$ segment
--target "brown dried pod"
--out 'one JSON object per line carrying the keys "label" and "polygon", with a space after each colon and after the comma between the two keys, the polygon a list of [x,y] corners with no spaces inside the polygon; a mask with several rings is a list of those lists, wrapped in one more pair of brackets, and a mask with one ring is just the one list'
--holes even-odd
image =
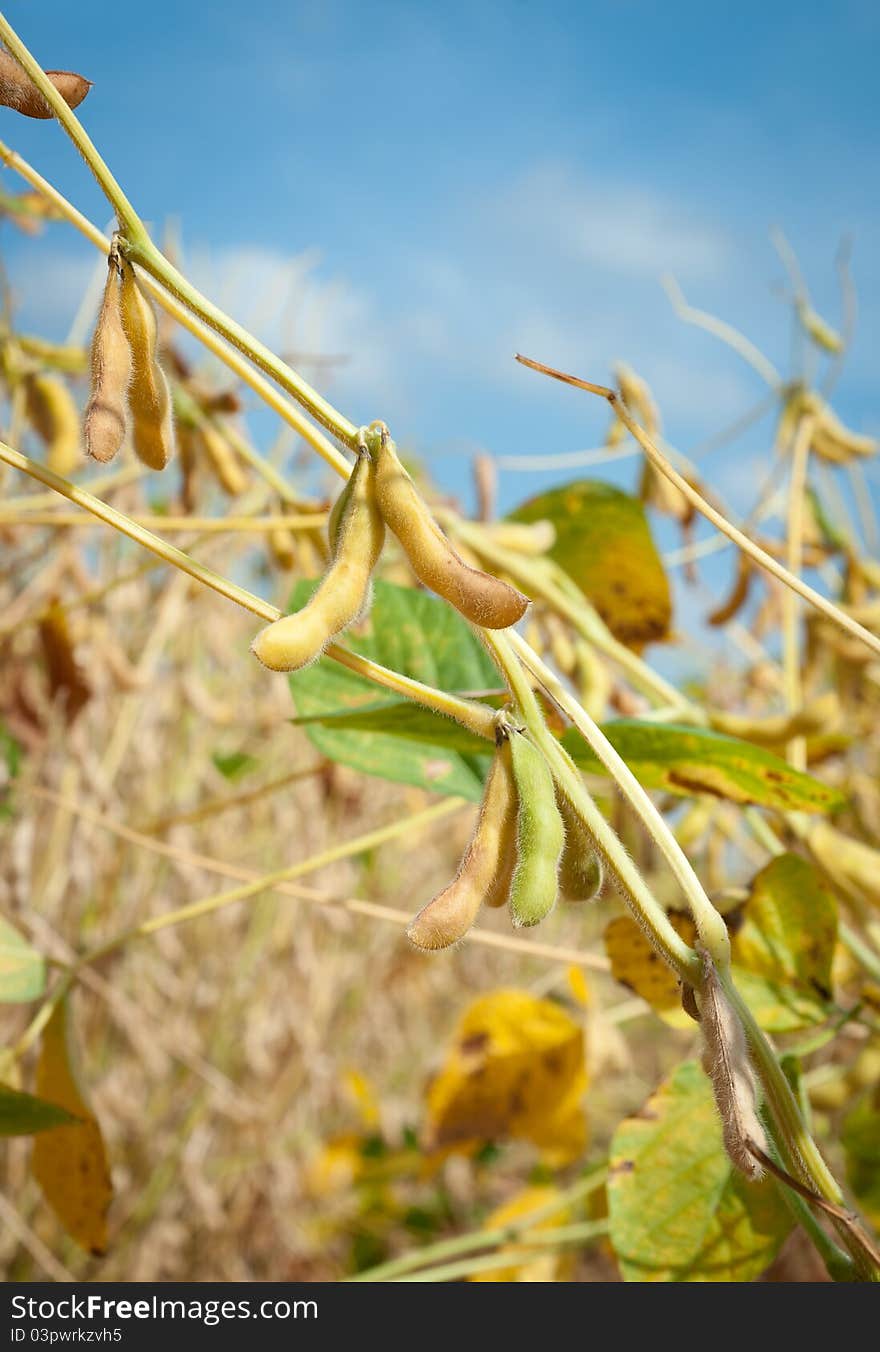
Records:
{"label": "brown dried pod", "polygon": [[398,538],[417,576],[423,584],[455,606],[467,619],[486,628],[499,629],[515,624],[525,613],[530,601],[513,587],[497,578],[465,564],[437,525],[409,475],[401,464],[391,439],[383,436],[376,450],[376,493],[380,509],[387,525]]}
{"label": "brown dried pod", "polygon": [[157,323],[152,303],[141,289],[131,264],[121,259],[120,304],[123,327],[131,348],[131,380],[128,392],[129,409],[132,417],[132,440],[137,457],[151,469],[162,470],[173,454],[174,438],[170,392],[166,378],[157,360]]}
{"label": "brown dried pod", "polygon": [[[48,103],[13,57],[6,52],[0,51],[0,103],[29,117],[43,120],[52,118],[54,114]],[[85,98],[92,86],[92,82],[74,72],[47,70],[45,74],[70,108],[75,109]]]}
{"label": "brown dried pod", "polygon": [[481,905],[502,906],[506,900],[516,860],[516,795],[507,743],[503,742],[497,751],[488,777],[476,827],[453,881],[422,908],[407,928],[407,935],[413,945],[424,951],[437,951],[447,948],[462,938],[473,924]]}
{"label": "brown dried pod", "polygon": [[763,1176],[763,1169],[749,1147],[755,1146],[766,1155],[770,1152],[767,1137],[758,1113],[756,1087],[749,1059],[745,1034],[739,1017],[722,986],[713,961],[705,950],[699,950],[703,966],[702,982],[696,997],[704,1043],[703,1066],[711,1081],[721,1122],[724,1146],[730,1160],[745,1176],[755,1182]]}
{"label": "brown dried pod", "polygon": [[87,454],[101,463],[107,463],[116,456],[124,439],[127,420],[126,401],[132,366],[131,348],[122,323],[118,261],[111,252],[106,285],[91,348],[91,391],[84,418],[84,435]]}

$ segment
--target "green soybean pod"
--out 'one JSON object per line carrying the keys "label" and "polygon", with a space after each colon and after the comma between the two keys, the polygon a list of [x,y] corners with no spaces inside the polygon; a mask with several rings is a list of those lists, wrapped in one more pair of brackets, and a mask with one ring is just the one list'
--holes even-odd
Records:
{"label": "green soybean pod", "polygon": [[355,466],[336,499],[329,513],[327,523],[327,532],[331,555],[335,552],[338,544],[340,529],[348,509],[355,483]]}
{"label": "green soybean pod", "polygon": [[360,617],[369,603],[371,575],[384,543],[384,523],[375,501],[372,463],[368,454],[359,457],[352,474],[352,489],[338,530],[336,547],[329,566],[312,598],[300,611],[282,618],[264,628],[253,641],[252,651],[264,665],[275,671],[290,671],[302,669],[320,656],[329,641]]}
{"label": "green soybean pod", "polygon": [[[506,901],[512,868],[508,863],[513,833],[508,829],[516,814],[516,796],[509,758],[502,746],[496,753],[488,778],[475,830],[453,881],[423,907],[407,928],[407,935],[413,945],[424,951],[437,951],[448,947],[461,939],[473,923],[482,904],[499,905]],[[500,890],[504,891],[500,901],[496,899]]]}
{"label": "green soybean pod", "polygon": [[603,871],[601,862],[595,851],[592,840],[573,806],[562,792],[557,788],[556,799],[565,829],[565,844],[559,866],[559,888],[561,899],[573,903],[591,901],[599,894],[603,881]]}
{"label": "green soybean pod", "polygon": [[510,888],[510,906],[514,926],[535,926],[553,909],[558,895],[558,869],[565,842],[564,824],[557,803],[553,777],[543,755],[525,735],[513,730],[510,737],[511,758],[518,799],[517,826],[517,862]]}

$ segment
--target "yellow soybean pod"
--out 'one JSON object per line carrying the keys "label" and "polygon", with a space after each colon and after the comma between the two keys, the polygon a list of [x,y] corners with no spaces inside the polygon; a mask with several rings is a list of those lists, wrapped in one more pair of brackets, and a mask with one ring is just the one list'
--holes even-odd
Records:
{"label": "yellow soybean pod", "polygon": [[25,388],[27,413],[32,425],[46,445],[46,464],[53,472],[66,477],[80,464],[80,435],[79,414],[69,390],[63,380],[56,376],[47,374],[38,374],[27,377]]}
{"label": "yellow soybean pod", "polygon": [[173,454],[174,442],[171,399],[167,380],[157,359],[158,337],[156,318],[151,302],[141,289],[130,264],[121,260],[120,303],[123,327],[131,348],[131,380],[128,391],[128,402],[132,420],[132,440],[137,457],[151,469],[162,470]]}
{"label": "yellow soybean pod", "polygon": [[352,489],[338,530],[336,547],[328,569],[311,599],[300,611],[282,618],[262,630],[252,643],[252,651],[265,666],[277,671],[298,670],[316,660],[331,639],[359,618],[368,604],[372,571],[380,555],[384,539],[384,523],[375,500],[373,463],[367,453],[360,455],[352,473]]}

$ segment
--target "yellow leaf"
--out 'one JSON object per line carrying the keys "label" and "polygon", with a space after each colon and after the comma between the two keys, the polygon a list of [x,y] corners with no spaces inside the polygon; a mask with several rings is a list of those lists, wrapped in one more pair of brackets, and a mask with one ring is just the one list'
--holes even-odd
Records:
{"label": "yellow leaf", "polygon": [[[499,1249],[499,1254],[523,1255],[522,1260],[508,1267],[473,1274],[467,1279],[474,1282],[516,1282],[543,1283],[569,1280],[573,1272],[574,1256],[571,1252],[529,1250],[514,1242]],[[526,1187],[487,1217],[482,1229],[492,1231],[524,1217],[550,1204],[560,1195],[558,1189],[552,1186]],[[570,1220],[570,1212],[564,1204],[558,1210],[532,1227],[535,1232],[558,1227]]]}
{"label": "yellow leaf", "polygon": [[[676,1026],[686,1026],[688,1018],[681,1009],[681,988],[678,978],[655,950],[642,930],[629,916],[620,916],[609,923],[604,932],[604,944],[615,980],[628,987],[643,999],[668,1022]],[[668,918],[674,929],[690,946],[696,938],[696,929],[690,916],[681,912],[670,912]]]}
{"label": "yellow leaf", "polygon": [[68,1234],[85,1249],[94,1254],[104,1253],[107,1241],[106,1216],[112,1196],[112,1187],[103,1139],[99,1125],[78,1088],[71,1061],[68,1000],[63,1000],[56,1007],[43,1033],[36,1075],[36,1092],[39,1097],[60,1106],[82,1120],[78,1124],[46,1130],[35,1138],[31,1158],[32,1173]]}
{"label": "yellow leaf", "polygon": [[577,1134],[572,1119],[580,1116],[580,1141],[586,1139],[581,1100],[586,1085],[583,1030],[558,1005],[517,990],[498,990],[476,1000],[463,1015],[442,1068],[427,1089],[428,1149],[448,1143],[514,1137],[555,1148],[575,1148]]}
{"label": "yellow leaf", "polygon": [[332,1138],[324,1144],[306,1168],[306,1185],[310,1195],[321,1197],[347,1190],[363,1172],[364,1160],[362,1151],[363,1139],[359,1134],[351,1133]]}
{"label": "yellow leaf", "polygon": [[348,1069],[343,1076],[343,1082],[357,1105],[364,1126],[369,1129],[374,1129],[379,1125],[380,1117],[379,1103],[373,1086],[370,1080],[357,1069]]}
{"label": "yellow leaf", "polygon": [[570,992],[574,1000],[583,1008],[588,1008],[592,1000],[591,993],[583,970],[580,966],[572,965],[567,969],[567,978]]}

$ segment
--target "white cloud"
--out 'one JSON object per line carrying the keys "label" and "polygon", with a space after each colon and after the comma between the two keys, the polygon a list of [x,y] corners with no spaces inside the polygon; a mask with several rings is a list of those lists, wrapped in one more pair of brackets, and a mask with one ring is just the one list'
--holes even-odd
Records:
{"label": "white cloud", "polygon": [[602,267],[618,275],[649,278],[663,271],[673,271],[685,278],[697,279],[715,274],[730,262],[730,247],[726,234],[710,223],[694,219],[685,205],[636,184],[592,180],[563,162],[549,162],[531,167],[496,202],[498,219],[533,239],[536,253],[551,249],[571,262]]}

